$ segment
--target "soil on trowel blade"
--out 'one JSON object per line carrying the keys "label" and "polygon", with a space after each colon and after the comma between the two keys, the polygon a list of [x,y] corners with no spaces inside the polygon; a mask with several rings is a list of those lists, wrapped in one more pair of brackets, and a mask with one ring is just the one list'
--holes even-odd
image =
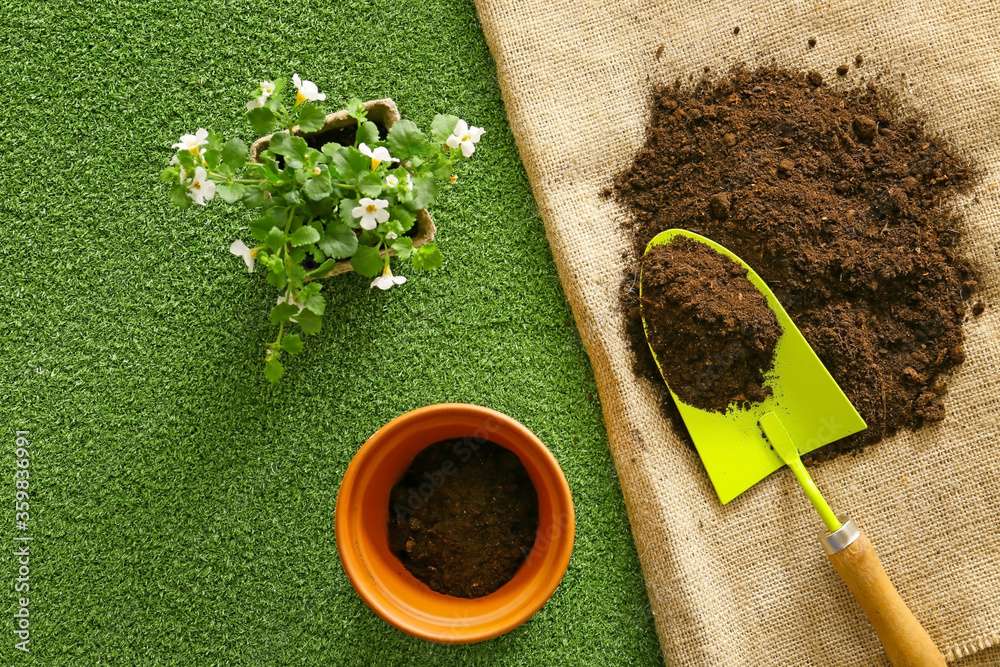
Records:
{"label": "soil on trowel blade", "polygon": [[750,281],[744,268],[703,243],[683,238],[651,249],[643,258],[641,312],[648,328],[648,339],[662,367],[665,380],[681,401],[701,409],[724,412],[730,404],[759,403],[773,393],[765,378],[772,365],[775,347],[782,330],[765,297]]}

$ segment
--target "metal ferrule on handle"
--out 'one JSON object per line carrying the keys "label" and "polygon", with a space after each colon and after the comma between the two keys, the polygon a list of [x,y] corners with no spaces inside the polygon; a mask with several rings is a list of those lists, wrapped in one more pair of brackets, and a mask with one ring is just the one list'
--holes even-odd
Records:
{"label": "metal ferrule on handle", "polygon": [[831,533],[827,532],[821,534],[820,539],[823,545],[825,551],[828,556],[834,555],[854,543],[861,534],[859,527],[852,519],[848,519],[842,522],[841,528]]}

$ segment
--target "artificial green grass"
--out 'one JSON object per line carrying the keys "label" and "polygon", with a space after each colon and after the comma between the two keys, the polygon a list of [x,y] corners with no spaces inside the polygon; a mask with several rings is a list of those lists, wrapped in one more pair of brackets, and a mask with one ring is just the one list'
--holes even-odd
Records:
{"label": "artificial green grass", "polygon": [[[13,452],[14,430],[31,430],[31,654],[16,652],[12,632],[1,633],[3,663],[142,665],[656,665],[661,659],[589,366],[566,302],[504,113],[493,64],[470,0],[153,2],[91,1],[0,5],[2,189],[2,350],[0,404],[6,452]],[[432,211],[447,265],[437,274],[419,274],[400,264],[409,282],[384,294],[354,274],[327,281],[325,329],[290,363],[280,386],[272,389],[261,375],[264,347],[276,335],[266,316],[276,291],[226,251],[233,238],[248,240],[250,213],[221,201],[183,213],[168,205],[166,189],[156,178],[180,135],[202,127],[252,140],[242,107],[259,79],[295,74],[316,81],[333,111],[350,97],[394,99],[407,116],[426,129],[435,112],[454,113],[487,130],[477,152]],[[354,452],[381,425],[410,409],[446,400],[479,403],[505,412],[532,428],[560,460],[573,491],[578,521],[576,546],[567,574],[550,602],[526,624],[498,639],[470,646],[440,646],[411,638],[378,619],[353,591],[339,564],[332,527],[337,486]],[[13,545],[13,454],[4,454],[5,537]],[[5,546],[0,579],[13,584],[17,565]],[[12,620],[16,595],[9,589],[3,607]]]}

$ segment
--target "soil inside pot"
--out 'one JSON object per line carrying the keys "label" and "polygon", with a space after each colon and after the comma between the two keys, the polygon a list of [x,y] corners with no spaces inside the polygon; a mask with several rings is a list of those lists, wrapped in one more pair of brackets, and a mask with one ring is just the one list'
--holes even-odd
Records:
{"label": "soil inside pot", "polygon": [[653,248],[643,259],[641,311],[649,328],[648,339],[660,362],[666,381],[683,402],[702,409],[723,412],[732,403],[758,403],[773,393],[765,378],[772,365],[775,347],[783,331],[766,299],[748,279],[744,268],[706,245],[687,239],[678,239],[669,244]]}
{"label": "soil inside pot", "polygon": [[[342,127],[334,128],[313,134],[302,135],[309,147],[319,150],[328,143],[335,143],[346,146],[354,146],[356,138],[357,126],[352,118],[351,124]],[[372,120],[378,130],[380,140],[384,140],[387,136],[387,128],[380,122]]]}
{"label": "soil inside pot", "polygon": [[[334,143],[344,146],[354,146],[357,132],[357,126],[353,118],[350,124],[339,128],[334,128],[311,134],[295,133],[306,141],[307,146],[316,150],[321,150],[323,146],[329,143]],[[378,130],[380,140],[384,140],[387,136],[387,129],[382,123],[372,120]],[[283,156],[275,156],[279,168],[284,168]]]}
{"label": "soil inside pot", "polygon": [[941,138],[930,134],[919,119],[901,113],[891,93],[873,84],[849,90],[828,88],[821,77],[771,67],[752,72],[738,68],[716,81],[706,79],[686,88],[677,83],[653,88],[645,144],[606,193],[625,206],[630,216],[625,228],[633,247],[621,294],[638,371],[662,387],[664,407],[687,436],[649,353],[642,330],[635,275],[645,244],[659,232],[676,226],[702,234],[727,247],[754,268],[766,282],[868,424],[867,430],[812,453],[817,459],[878,441],[895,432],[945,418],[946,377],[964,360],[962,324],[966,314],[965,301],[977,286],[976,272],[958,250],[963,226],[952,209],[956,195],[967,191],[976,178],[968,163]]}
{"label": "soil inside pot", "polygon": [[495,443],[470,438],[439,441],[420,452],[390,494],[389,547],[411,574],[437,592],[463,598],[478,598],[493,592],[512,579],[534,545],[539,517],[537,493],[527,472],[516,454]]}

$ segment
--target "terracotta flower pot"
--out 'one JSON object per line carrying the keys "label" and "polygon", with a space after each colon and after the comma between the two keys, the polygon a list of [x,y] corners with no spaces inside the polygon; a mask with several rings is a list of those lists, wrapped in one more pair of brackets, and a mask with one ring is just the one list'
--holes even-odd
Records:
{"label": "terracotta flower pot", "polygon": [[[362,446],[347,469],[337,499],[335,526],[338,551],[345,571],[360,596],[383,619],[404,632],[423,639],[443,643],[469,643],[490,639],[513,629],[531,617],[549,599],[566,571],[573,545],[575,528],[573,504],[568,484],[556,460],[542,442],[522,424],[501,413],[479,406],[460,404],[438,404],[414,410],[386,424]],[[515,576],[495,592],[475,599],[458,598],[436,592],[415,578],[390,550],[388,540],[390,491],[422,449],[441,440],[466,437],[493,442],[517,453],[538,493],[539,521],[535,544]]]}
{"label": "terracotta flower pot", "polygon": [[[353,130],[357,121],[348,115],[347,109],[327,115],[323,128],[315,133],[302,133],[296,125],[294,129],[295,134],[315,143],[321,141],[325,135],[331,135],[329,141],[336,141],[337,131],[347,127]],[[398,110],[392,99],[385,99],[370,101],[364,103],[368,113],[368,119],[385,130],[389,129],[400,117]],[[412,237],[413,248],[417,248],[433,240],[436,228],[426,209],[420,209],[416,214]],[[274,134],[273,133],[256,140],[250,147],[250,160],[260,163],[260,153],[267,149]],[[354,270],[349,260],[341,260],[336,263],[329,273],[317,277],[325,278]],[[389,255],[395,255],[394,251],[388,249]],[[385,255],[384,249],[380,254]]]}

